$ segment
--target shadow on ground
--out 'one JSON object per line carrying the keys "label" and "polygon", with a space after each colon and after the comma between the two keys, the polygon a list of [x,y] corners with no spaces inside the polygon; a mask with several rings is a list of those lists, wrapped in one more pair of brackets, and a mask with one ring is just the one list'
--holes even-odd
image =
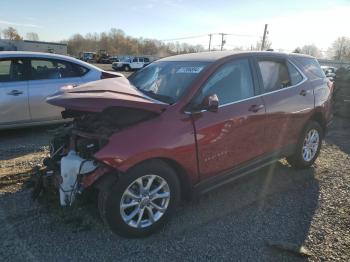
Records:
{"label": "shadow on ground", "polygon": [[57,129],[57,125],[52,125],[50,126],[43,126],[27,128],[16,129],[4,130],[0,130],[0,160],[7,160],[23,156],[32,153],[38,152],[48,148],[49,141],[50,137],[49,130]]}
{"label": "shadow on ground", "polygon": [[[184,202],[178,209],[171,223],[160,232],[145,239],[125,239],[114,235],[87,208],[79,209],[78,213],[74,211],[74,221],[69,223],[69,213],[57,215],[57,211],[50,210],[30,200],[28,190],[23,190],[14,194],[0,196],[1,215],[4,235],[0,238],[6,250],[0,252],[4,259],[24,256],[41,261],[50,260],[58,255],[63,260],[95,260],[99,259],[125,261],[135,260],[152,261],[156,260],[165,261],[220,261],[224,260],[267,261],[301,261],[306,258],[296,252],[286,250],[286,246],[295,250],[302,246],[308,234],[313,215],[317,206],[319,194],[319,185],[312,168],[298,172],[282,161],[254,173],[202,197],[198,201]],[[78,231],[79,223],[85,224],[84,230]],[[277,248],[269,244],[276,244]]]}
{"label": "shadow on ground", "polygon": [[349,136],[350,132],[350,115],[348,118],[342,117],[335,117],[334,120],[326,137],[326,142],[328,142],[336,145],[343,151],[348,154],[350,154],[350,140]]}

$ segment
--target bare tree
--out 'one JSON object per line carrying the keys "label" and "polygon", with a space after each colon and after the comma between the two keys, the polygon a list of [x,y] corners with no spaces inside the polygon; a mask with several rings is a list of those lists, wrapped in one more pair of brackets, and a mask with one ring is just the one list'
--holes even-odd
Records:
{"label": "bare tree", "polygon": [[14,40],[22,40],[22,38],[18,33],[16,29],[12,27],[8,27],[8,28],[3,30],[3,34],[5,39]]}
{"label": "bare tree", "polygon": [[[266,36],[265,41],[264,49],[266,50],[271,48],[272,44],[273,43],[269,40],[268,36]],[[261,50],[262,43],[263,39],[261,36],[260,38],[256,43],[255,50]]]}
{"label": "bare tree", "polygon": [[166,44],[160,40],[137,38],[127,36],[122,30],[113,28],[109,32],[95,33],[88,33],[85,37],[79,34],[74,35],[65,42],[68,44],[68,53],[75,56],[79,56],[83,52],[91,51],[96,52],[100,50],[106,50],[107,53],[117,55],[148,55],[167,56],[179,53],[200,52],[204,50],[203,45],[190,45],[186,43],[170,43]]}
{"label": "bare tree", "polygon": [[330,49],[331,57],[332,55],[333,59],[341,61],[346,60],[350,60],[350,38],[346,37],[343,36],[336,39],[333,43],[331,48]]}
{"label": "bare tree", "polygon": [[39,37],[37,33],[33,32],[28,32],[26,35],[26,39],[29,40],[35,41],[39,41]]}
{"label": "bare tree", "polygon": [[292,52],[295,53],[302,53],[302,51],[300,47],[298,47]]}
{"label": "bare tree", "polygon": [[320,50],[316,45],[312,44],[310,45],[304,45],[300,50],[302,54],[305,54],[310,55],[316,57],[321,57],[322,55]]}

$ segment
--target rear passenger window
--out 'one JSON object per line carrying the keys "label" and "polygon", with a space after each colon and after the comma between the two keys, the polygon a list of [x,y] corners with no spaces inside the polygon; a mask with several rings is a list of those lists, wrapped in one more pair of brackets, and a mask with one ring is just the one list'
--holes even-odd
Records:
{"label": "rear passenger window", "polygon": [[6,60],[1,60],[0,63],[0,82],[7,82],[20,81],[25,80],[24,77],[24,61],[20,59],[10,59]]}
{"label": "rear passenger window", "polygon": [[211,76],[209,80],[204,86],[201,93],[196,103],[202,100],[205,96],[215,94],[218,96],[220,105],[222,105],[234,102],[254,96],[254,87],[252,79],[252,76],[248,60],[245,59],[229,62],[221,67]]}
{"label": "rear passenger window", "polygon": [[42,59],[31,59],[31,78],[34,80],[53,79],[57,79],[75,77],[79,77],[83,75],[87,72],[87,69],[81,66],[73,64],[69,62],[64,61],[47,59],[48,60]]}
{"label": "rear passenger window", "polygon": [[299,83],[303,80],[303,77],[300,72],[296,69],[294,65],[289,62],[288,61],[288,65],[291,82],[291,85],[297,85]]}
{"label": "rear passenger window", "polygon": [[291,86],[291,82],[286,64],[284,62],[269,60],[261,60],[258,62],[263,82],[264,90],[264,92],[269,92],[277,90]]}

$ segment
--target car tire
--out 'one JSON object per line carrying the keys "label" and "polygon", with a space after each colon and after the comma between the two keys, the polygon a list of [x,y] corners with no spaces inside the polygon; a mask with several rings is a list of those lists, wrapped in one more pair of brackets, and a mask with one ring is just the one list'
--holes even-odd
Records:
{"label": "car tire", "polygon": [[123,69],[125,72],[129,72],[131,68],[127,65],[124,65]]}
{"label": "car tire", "polygon": [[[180,199],[180,186],[178,178],[174,170],[165,163],[161,161],[151,161],[140,164],[128,172],[120,176],[117,182],[110,186],[105,190],[101,190],[98,202],[100,214],[103,220],[111,229],[114,233],[128,238],[145,237],[159,230],[171,217]],[[150,182],[150,188],[146,188]],[[145,192],[140,192],[142,188]]]}
{"label": "car tire", "polygon": [[304,129],[296,147],[295,153],[287,158],[288,163],[292,166],[296,168],[305,168],[309,167],[314,163],[318,156],[321,148],[324,131],[318,122],[311,121],[307,123]]}

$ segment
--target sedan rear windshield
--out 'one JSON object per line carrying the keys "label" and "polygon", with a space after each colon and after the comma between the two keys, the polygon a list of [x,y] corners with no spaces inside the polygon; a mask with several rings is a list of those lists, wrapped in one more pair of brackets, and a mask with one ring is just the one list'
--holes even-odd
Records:
{"label": "sedan rear windshield", "polygon": [[171,104],[177,102],[195,79],[202,73],[209,63],[207,62],[181,62],[169,61],[167,62],[155,62],[142,69],[129,77],[129,82],[142,92],[160,101]]}

